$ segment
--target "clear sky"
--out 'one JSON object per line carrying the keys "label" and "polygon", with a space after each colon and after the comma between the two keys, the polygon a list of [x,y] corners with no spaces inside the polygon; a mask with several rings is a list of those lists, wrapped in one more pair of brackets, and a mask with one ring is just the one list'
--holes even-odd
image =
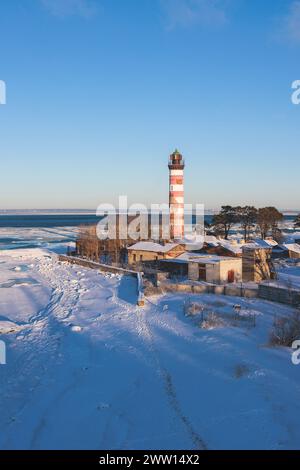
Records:
{"label": "clear sky", "polygon": [[47,208],[94,208],[102,202],[115,202],[119,194],[128,194],[129,201],[148,204],[168,201],[168,156],[177,146],[186,158],[185,186],[187,203],[205,203],[206,208],[215,208],[224,203],[235,204],[275,205],[280,208],[300,209],[300,163],[299,152],[300,107],[291,103],[291,83],[300,78],[300,0],[1,0],[0,25],[0,79],[7,83],[7,104],[0,107],[0,146],[1,166],[0,209]]}

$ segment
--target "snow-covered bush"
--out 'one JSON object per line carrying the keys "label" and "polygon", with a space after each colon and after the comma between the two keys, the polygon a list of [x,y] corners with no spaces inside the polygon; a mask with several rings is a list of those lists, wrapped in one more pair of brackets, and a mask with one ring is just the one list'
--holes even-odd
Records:
{"label": "snow-covered bush", "polygon": [[241,309],[243,308],[237,309],[233,308],[234,312],[233,319],[233,324],[237,325],[238,326],[244,325],[248,327],[255,327],[256,325],[256,312],[246,309]]}
{"label": "snow-covered bush", "polygon": [[159,295],[163,294],[163,291],[161,287],[156,287],[153,283],[148,280],[145,279],[144,282],[144,294],[146,297],[150,297],[155,295]]}
{"label": "snow-covered bush", "polygon": [[215,313],[214,312],[210,312],[205,319],[205,320],[200,323],[200,327],[203,329],[212,330],[210,329],[220,328],[224,326],[224,322],[222,318]]}
{"label": "snow-covered bush", "polygon": [[292,343],[296,340],[300,339],[300,310],[298,309],[289,317],[285,317],[275,318],[273,326],[270,335],[270,344],[273,346],[282,346],[291,347]]}
{"label": "snow-covered bush", "polygon": [[194,302],[191,301],[189,297],[184,303],[184,314],[187,316],[192,316],[200,314],[204,313],[203,312],[205,307],[201,304]]}

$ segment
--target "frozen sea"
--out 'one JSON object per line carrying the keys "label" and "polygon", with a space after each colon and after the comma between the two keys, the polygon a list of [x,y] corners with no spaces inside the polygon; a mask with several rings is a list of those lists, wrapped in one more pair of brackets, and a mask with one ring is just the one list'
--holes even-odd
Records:
{"label": "frozen sea", "polygon": [[[93,213],[83,211],[79,213],[61,213],[57,212],[45,213],[0,213],[0,251],[5,250],[31,248],[46,248],[57,253],[65,251],[67,246],[75,241],[79,227],[83,225],[95,225],[102,219]],[[293,236],[294,232],[293,222],[295,218],[295,214],[291,215],[286,215],[283,224],[286,237]],[[205,215],[205,221],[210,223],[212,219],[212,215]],[[232,235],[234,237],[241,235],[234,228]]]}
{"label": "frozen sea", "polygon": [[9,250],[29,248],[46,248],[52,251],[57,252],[65,251],[67,246],[75,241],[79,226],[96,224],[101,219],[93,214],[0,214],[0,250]]}

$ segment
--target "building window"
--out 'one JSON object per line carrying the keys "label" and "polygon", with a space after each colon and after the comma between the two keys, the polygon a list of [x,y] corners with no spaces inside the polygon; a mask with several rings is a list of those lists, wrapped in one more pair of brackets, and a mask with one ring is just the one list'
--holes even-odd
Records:
{"label": "building window", "polygon": [[136,254],[134,254],[133,257],[133,261],[136,262]]}
{"label": "building window", "polygon": [[140,261],[144,260],[143,259],[143,255],[140,255]]}

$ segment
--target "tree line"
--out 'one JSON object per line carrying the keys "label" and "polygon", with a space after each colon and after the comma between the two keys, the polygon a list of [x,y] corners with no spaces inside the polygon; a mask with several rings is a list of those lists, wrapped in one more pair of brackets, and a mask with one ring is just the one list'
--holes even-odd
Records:
{"label": "tree line", "polygon": [[[282,234],[278,224],[283,220],[284,215],[274,207],[266,207],[258,209],[253,206],[237,206],[235,207],[227,205],[222,207],[220,213],[214,215],[211,226],[215,234],[222,236],[227,240],[229,236],[230,231],[235,224],[239,224],[243,230],[244,240],[249,242],[250,234],[254,231],[258,232],[261,238],[264,239],[270,234],[277,242],[282,241]],[[300,227],[300,215],[296,218],[295,225],[297,220]]]}

